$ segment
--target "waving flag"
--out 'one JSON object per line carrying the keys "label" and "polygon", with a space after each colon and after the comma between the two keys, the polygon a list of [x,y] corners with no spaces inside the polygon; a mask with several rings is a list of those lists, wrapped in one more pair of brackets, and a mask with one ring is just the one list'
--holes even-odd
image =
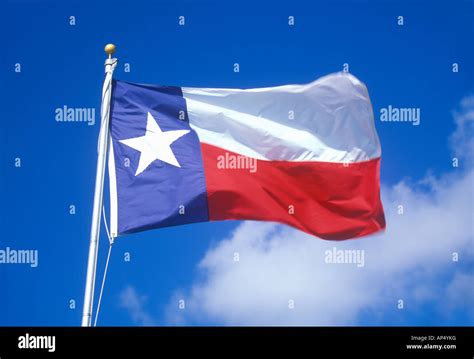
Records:
{"label": "waving flag", "polygon": [[114,81],[111,108],[111,139],[109,149],[109,171],[111,198],[111,232],[117,235],[155,228],[198,222],[220,220],[260,220],[281,222],[325,239],[341,240],[370,234],[386,227],[379,192],[380,143],[375,129],[372,108],[366,87],[352,75],[338,72],[305,85],[292,85],[244,90],[236,89],[186,88],[145,85]]}

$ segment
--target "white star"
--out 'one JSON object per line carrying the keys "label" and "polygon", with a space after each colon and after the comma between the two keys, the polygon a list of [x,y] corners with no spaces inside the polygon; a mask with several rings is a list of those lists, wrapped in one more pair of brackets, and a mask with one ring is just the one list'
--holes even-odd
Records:
{"label": "white star", "polygon": [[174,154],[170,146],[174,142],[181,137],[190,132],[190,130],[176,130],[163,132],[156,121],[149,111],[147,117],[147,122],[146,131],[144,136],[122,140],[118,141],[120,142],[140,152],[141,152],[140,157],[139,164],[135,174],[136,176],[143,172],[149,165],[157,159],[177,167],[181,167]]}

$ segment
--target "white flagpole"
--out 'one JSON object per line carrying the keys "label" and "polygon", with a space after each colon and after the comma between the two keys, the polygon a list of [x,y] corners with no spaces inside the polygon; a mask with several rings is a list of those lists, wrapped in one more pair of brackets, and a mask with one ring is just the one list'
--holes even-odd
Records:
{"label": "white flagpole", "polygon": [[105,65],[105,70],[106,76],[103,84],[101,110],[101,123],[98,146],[98,154],[95,187],[92,219],[89,251],[85,292],[82,322],[82,326],[91,326],[94,296],[94,292],[96,273],[98,248],[101,218],[101,211],[103,200],[103,189],[107,149],[109,137],[109,126],[110,104],[112,88],[112,79],[113,73],[118,61],[116,58],[112,58],[112,55],[115,51],[115,45],[109,44],[105,46],[105,51],[108,55]]}

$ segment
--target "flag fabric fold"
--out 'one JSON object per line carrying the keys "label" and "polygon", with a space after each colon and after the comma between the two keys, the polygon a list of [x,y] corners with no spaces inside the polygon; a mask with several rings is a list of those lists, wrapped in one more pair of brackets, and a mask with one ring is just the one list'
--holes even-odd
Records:
{"label": "flag fabric fold", "polygon": [[111,212],[111,232],[116,235],[181,224],[219,220],[260,220],[284,223],[324,239],[341,240],[367,235],[385,228],[379,181],[381,149],[375,127],[371,102],[365,85],[352,75],[337,72],[305,85],[291,85],[254,89],[186,88],[145,85],[114,81],[110,125],[109,167]]}

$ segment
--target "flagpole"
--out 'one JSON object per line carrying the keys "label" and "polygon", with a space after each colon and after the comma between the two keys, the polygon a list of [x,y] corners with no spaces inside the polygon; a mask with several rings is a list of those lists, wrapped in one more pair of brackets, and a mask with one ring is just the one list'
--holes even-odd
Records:
{"label": "flagpole", "polygon": [[84,299],[84,303],[82,321],[82,326],[91,326],[94,297],[94,291],[96,275],[97,260],[101,218],[101,211],[103,200],[103,186],[104,182],[107,147],[109,136],[109,127],[110,105],[112,86],[112,79],[113,73],[118,61],[116,58],[112,58],[112,55],[115,51],[115,45],[108,43],[105,47],[105,52],[109,55],[105,62],[105,70],[106,76],[103,84],[101,110],[101,123],[99,135],[97,165],[91,229],[86,281]]}

